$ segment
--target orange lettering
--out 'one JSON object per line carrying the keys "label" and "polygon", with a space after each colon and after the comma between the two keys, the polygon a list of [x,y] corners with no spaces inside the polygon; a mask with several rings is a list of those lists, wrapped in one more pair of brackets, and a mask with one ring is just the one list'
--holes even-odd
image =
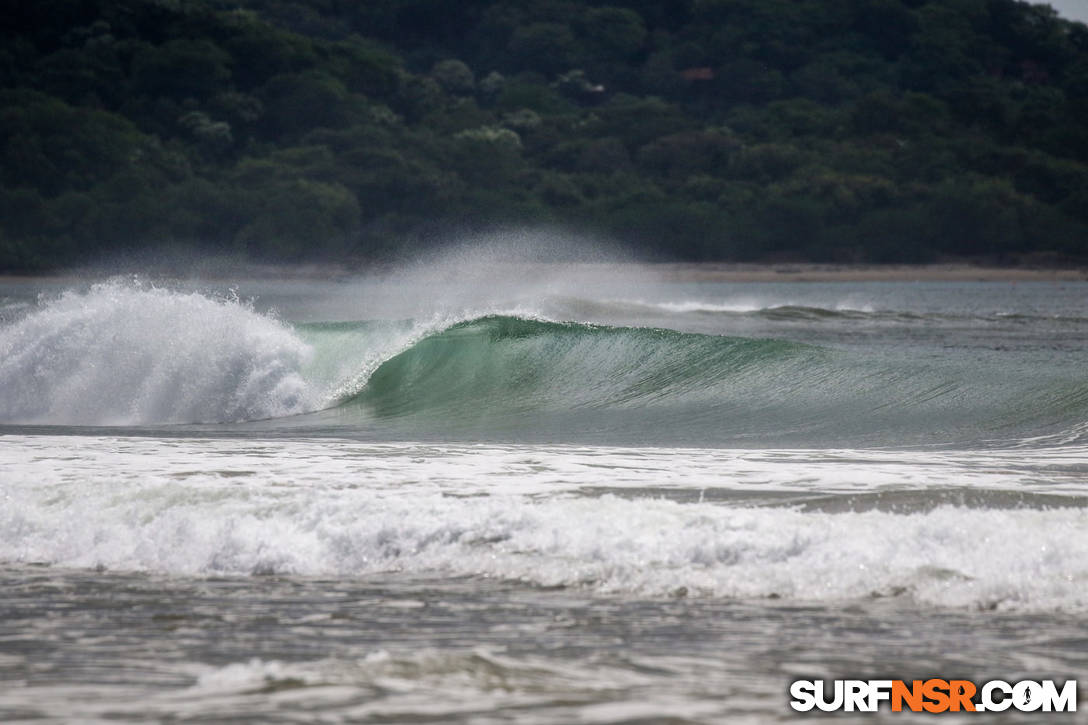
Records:
{"label": "orange lettering", "polygon": [[961,711],[961,706],[964,711],[975,712],[975,707],[971,699],[976,693],[976,687],[972,682],[964,680],[953,680],[949,682],[950,700],[950,709],[955,712]]}
{"label": "orange lettering", "polygon": [[950,698],[948,694],[949,688],[949,684],[946,680],[938,679],[931,679],[924,682],[922,690],[923,694],[929,702],[922,704],[925,711],[932,713],[940,713],[948,710]]}
{"label": "orange lettering", "polygon": [[918,680],[913,680],[912,687],[908,688],[905,682],[901,680],[897,680],[892,683],[891,700],[891,709],[895,712],[901,712],[905,700],[909,709],[914,712],[920,712],[923,706],[922,687],[922,681]]}

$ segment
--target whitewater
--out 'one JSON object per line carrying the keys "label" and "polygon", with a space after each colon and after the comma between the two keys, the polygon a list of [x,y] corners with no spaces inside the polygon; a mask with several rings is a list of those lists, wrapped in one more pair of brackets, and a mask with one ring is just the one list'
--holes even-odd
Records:
{"label": "whitewater", "polygon": [[2,281],[0,296],[0,719],[71,721],[195,719],[301,722],[766,722],[790,719],[787,683],[797,678],[962,676],[975,680],[1088,678],[1088,376],[1088,282],[731,283],[664,276],[652,265],[523,263],[483,253],[338,280],[124,278]]}

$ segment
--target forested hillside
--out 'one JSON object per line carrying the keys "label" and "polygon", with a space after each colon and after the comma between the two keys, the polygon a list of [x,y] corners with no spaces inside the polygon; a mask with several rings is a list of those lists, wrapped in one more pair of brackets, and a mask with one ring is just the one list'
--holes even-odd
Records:
{"label": "forested hillside", "polygon": [[395,0],[352,3],[346,0],[5,0],[0,59],[0,271],[52,269],[130,250],[211,249],[243,259],[367,261],[461,234],[513,225],[558,226],[622,240],[659,257],[701,260],[926,261],[954,257],[999,262],[1084,260],[1088,255],[1088,26],[1062,20],[1049,7],[1011,0],[507,0]]}

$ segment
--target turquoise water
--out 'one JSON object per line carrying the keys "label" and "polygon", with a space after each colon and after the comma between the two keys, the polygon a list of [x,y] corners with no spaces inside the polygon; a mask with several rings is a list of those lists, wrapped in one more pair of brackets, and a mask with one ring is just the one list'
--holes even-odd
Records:
{"label": "turquoise water", "polygon": [[728,283],[677,281],[641,265],[468,265],[412,269],[346,280],[179,280],[27,281],[0,286],[0,719],[486,722],[764,722],[789,718],[787,683],[796,678],[960,675],[981,680],[1085,676],[1088,531],[1088,283]]}

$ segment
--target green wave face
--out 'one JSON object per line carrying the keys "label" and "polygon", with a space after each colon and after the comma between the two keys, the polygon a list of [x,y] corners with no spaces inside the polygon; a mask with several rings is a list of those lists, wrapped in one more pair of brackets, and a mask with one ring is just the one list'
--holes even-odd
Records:
{"label": "green wave face", "polygon": [[707,381],[740,383],[746,374],[801,358],[821,355],[819,349],[779,341],[716,337],[653,329],[617,328],[494,316],[463,323],[424,339],[380,366],[356,400],[383,416],[396,416],[428,411],[483,417],[494,413],[558,411],[574,409],[639,408],[705,398]]}
{"label": "green wave face", "polygon": [[[232,299],[123,282],[105,282],[16,310],[0,328],[0,424],[120,426],[219,426],[372,439],[557,442],[577,444],[806,447],[932,445],[979,446],[1083,441],[1088,434],[1088,384],[1083,367],[1085,325],[1076,320],[1081,300],[1072,293],[1048,307],[1021,301],[1025,320],[963,304],[952,317],[942,312],[903,322],[905,313],[845,311],[814,307],[758,307],[741,314],[728,305],[705,307],[734,317],[705,326],[700,304],[660,303],[652,314],[645,303],[616,303],[607,324],[556,322],[508,315],[289,324]],[[560,300],[551,318],[587,320]],[[670,329],[679,313],[682,322],[710,334]],[[762,338],[789,334],[795,341]]]}
{"label": "green wave face", "polygon": [[[1088,417],[1088,386],[1062,373],[1026,375],[1006,368],[982,369],[976,360],[916,361],[893,356],[859,358],[849,352],[784,341],[714,336],[665,330],[550,322],[504,316],[488,316],[457,324],[406,344],[402,350],[369,367],[354,385],[344,385],[336,408],[306,419],[358,425],[370,431],[422,438],[456,435],[485,440],[552,440],[624,444],[716,445],[810,445],[814,444],[891,445],[1001,441],[1064,430]],[[316,348],[326,352],[366,348],[380,334],[364,325],[310,328]]]}

